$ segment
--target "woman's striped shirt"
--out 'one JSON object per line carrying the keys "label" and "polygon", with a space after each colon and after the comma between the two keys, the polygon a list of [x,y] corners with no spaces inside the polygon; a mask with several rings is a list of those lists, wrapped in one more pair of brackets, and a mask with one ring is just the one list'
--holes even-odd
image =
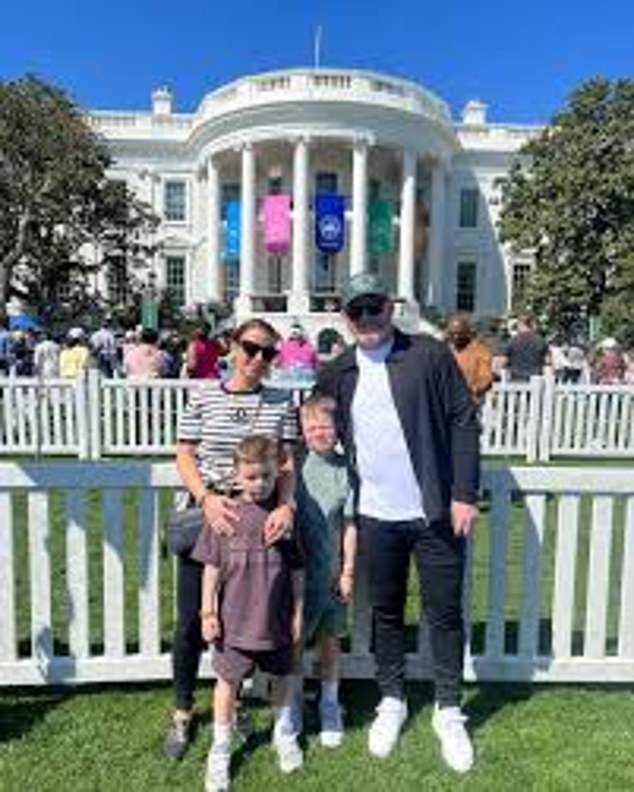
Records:
{"label": "woman's striped shirt", "polygon": [[273,437],[285,442],[296,442],[298,435],[298,417],[289,392],[264,386],[254,391],[230,392],[218,380],[207,380],[190,393],[190,399],[179,421],[178,430],[179,441],[196,443],[199,470],[205,483],[222,487],[230,481],[233,468],[233,454],[240,441],[248,435],[259,434]]}

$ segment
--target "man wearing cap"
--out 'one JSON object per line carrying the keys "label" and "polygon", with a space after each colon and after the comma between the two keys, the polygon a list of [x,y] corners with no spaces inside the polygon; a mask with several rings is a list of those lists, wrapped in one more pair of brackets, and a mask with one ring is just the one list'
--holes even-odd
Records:
{"label": "man wearing cap", "polygon": [[456,772],[466,773],[473,765],[473,751],[460,707],[464,642],[461,601],[465,543],[477,514],[476,500],[479,482],[479,432],[475,406],[462,375],[447,345],[426,335],[405,335],[392,323],[393,305],[383,281],[375,274],[363,273],[352,276],[343,291],[343,313],[355,343],[320,373],[317,390],[336,398],[337,424],[355,482],[357,522],[369,565],[370,598],[373,611],[375,656],[381,700],[369,732],[369,752],[380,759],[392,752],[408,714],[404,693],[404,613],[410,557],[414,556],[419,572],[423,605],[429,625],[436,699],[432,721],[446,763]]}

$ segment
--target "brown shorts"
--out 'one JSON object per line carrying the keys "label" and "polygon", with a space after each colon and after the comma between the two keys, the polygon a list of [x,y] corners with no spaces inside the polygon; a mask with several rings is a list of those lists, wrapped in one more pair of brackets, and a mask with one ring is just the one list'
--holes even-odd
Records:
{"label": "brown shorts", "polygon": [[225,681],[231,684],[236,684],[254,673],[256,668],[263,672],[276,676],[285,676],[291,673],[293,668],[294,656],[292,643],[274,650],[262,651],[251,651],[225,645],[217,645],[214,649],[212,666],[217,675]]}

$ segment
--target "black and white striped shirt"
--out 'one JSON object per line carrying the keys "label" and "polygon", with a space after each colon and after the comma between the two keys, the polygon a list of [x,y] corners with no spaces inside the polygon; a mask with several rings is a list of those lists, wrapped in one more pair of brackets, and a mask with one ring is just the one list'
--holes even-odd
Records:
{"label": "black and white striped shirt", "polygon": [[298,431],[297,411],[287,391],[263,386],[255,391],[241,392],[230,392],[218,380],[208,380],[191,392],[190,399],[179,421],[178,430],[178,441],[196,443],[199,469],[205,483],[222,486],[229,482],[233,468],[233,453],[244,436],[256,434],[270,436],[285,442],[297,441]]}

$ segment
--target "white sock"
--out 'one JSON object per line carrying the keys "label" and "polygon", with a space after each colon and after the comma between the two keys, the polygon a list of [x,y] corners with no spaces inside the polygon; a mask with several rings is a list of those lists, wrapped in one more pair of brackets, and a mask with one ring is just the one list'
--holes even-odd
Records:
{"label": "white sock", "polygon": [[217,721],[214,721],[213,728],[213,748],[218,751],[223,752],[229,752],[230,748],[231,734],[232,729],[231,724]]}
{"label": "white sock", "polygon": [[338,703],[338,692],[339,684],[338,680],[332,681],[322,680],[321,687],[321,693],[323,700],[333,703]]}
{"label": "white sock", "polygon": [[286,704],[278,708],[274,708],[274,731],[277,737],[286,737],[295,735],[295,731],[292,720],[291,711],[291,706]]}

